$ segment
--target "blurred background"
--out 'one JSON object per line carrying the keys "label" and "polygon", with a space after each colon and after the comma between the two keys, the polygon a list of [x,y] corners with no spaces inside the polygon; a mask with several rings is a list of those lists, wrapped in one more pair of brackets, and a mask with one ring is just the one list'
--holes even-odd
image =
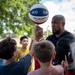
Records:
{"label": "blurred background", "polygon": [[65,16],[66,20],[66,24],[65,26],[66,30],[67,30],[74,34],[75,36],[75,25],[74,27],[75,21],[75,16],[74,18],[75,14],[75,1],[73,0],[0,0],[0,41],[5,38],[7,37],[11,37],[15,39],[17,41],[18,47],[20,47],[19,40],[19,38],[23,35],[25,35],[29,37],[29,45],[31,40],[30,39],[32,35],[33,31],[33,29],[35,26],[35,24],[30,20],[28,16],[28,12],[32,5],[36,3],[41,3],[46,6],[49,12],[49,17],[48,19],[45,23],[38,25],[43,28],[44,32],[43,33],[45,39],[48,35],[52,34],[51,29],[51,18],[56,14],[61,14]]}

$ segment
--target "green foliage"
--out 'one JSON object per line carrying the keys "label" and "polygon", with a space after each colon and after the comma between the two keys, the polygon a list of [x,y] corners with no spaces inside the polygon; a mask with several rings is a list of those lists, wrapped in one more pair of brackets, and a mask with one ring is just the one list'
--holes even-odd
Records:
{"label": "green foliage", "polygon": [[3,31],[6,30],[7,31],[12,30],[12,32],[18,35],[23,34],[25,32],[29,33],[28,34],[28,36],[30,36],[32,32],[33,27],[35,26],[34,23],[31,22],[28,16],[28,11],[31,6],[37,2],[41,1],[39,0],[0,0],[0,34],[3,34]]}

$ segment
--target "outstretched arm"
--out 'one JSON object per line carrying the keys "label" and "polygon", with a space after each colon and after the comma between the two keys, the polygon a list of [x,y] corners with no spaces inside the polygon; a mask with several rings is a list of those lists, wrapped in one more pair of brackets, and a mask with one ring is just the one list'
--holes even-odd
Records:
{"label": "outstretched arm", "polygon": [[36,25],[38,26],[35,26],[33,36],[31,39],[30,50],[29,54],[32,56],[34,52],[33,47],[36,43],[42,40],[43,40],[43,30],[40,26]]}

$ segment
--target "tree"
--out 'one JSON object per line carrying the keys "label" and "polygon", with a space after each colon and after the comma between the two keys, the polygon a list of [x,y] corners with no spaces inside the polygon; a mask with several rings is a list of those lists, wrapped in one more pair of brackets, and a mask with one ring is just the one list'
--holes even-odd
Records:
{"label": "tree", "polygon": [[31,33],[34,26],[34,23],[31,21],[30,20],[28,16],[28,11],[31,6],[37,2],[41,1],[39,0],[0,0],[0,34],[3,34],[5,29],[5,31],[10,31],[10,30],[14,33],[19,35],[24,33],[25,32],[29,33],[28,34],[29,37]]}
{"label": "tree", "polygon": [[52,33],[49,29],[48,31],[48,35],[47,36],[47,31],[44,31],[43,36],[45,38],[49,35],[53,34]]}

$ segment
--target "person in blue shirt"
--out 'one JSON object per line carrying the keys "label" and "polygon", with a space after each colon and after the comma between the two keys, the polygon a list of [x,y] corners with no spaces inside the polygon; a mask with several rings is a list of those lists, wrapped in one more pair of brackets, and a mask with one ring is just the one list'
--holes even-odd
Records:
{"label": "person in blue shirt", "polygon": [[[15,40],[11,38],[10,37],[5,39],[0,42],[0,57],[1,59],[5,59],[6,61],[4,65],[0,66],[0,75],[27,75],[29,67],[31,63],[31,59],[34,53],[33,47],[36,42],[37,44],[37,41],[35,40],[37,38],[35,34],[35,38],[33,41],[32,46],[30,52],[28,54],[18,61],[16,61],[17,53],[17,44]],[[41,34],[39,31],[42,29],[39,29],[38,32],[38,34]],[[41,37],[39,35],[37,36],[40,37],[39,40]],[[37,26],[37,28],[38,28],[38,27]],[[35,31],[36,31],[36,30],[35,29]]]}
{"label": "person in blue shirt", "polygon": [[4,39],[2,42],[1,40],[0,47],[0,58],[7,60],[6,61],[6,63],[4,65],[0,66],[0,75],[26,75],[28,71],[28,69],[31,63],[32,52],[28,52],[30,53],[28,54],[18,62],[17,63],[15,59],[17,55],[17,45],[16,47],[17,44],[15,40],[10,38],[8,38]]}

